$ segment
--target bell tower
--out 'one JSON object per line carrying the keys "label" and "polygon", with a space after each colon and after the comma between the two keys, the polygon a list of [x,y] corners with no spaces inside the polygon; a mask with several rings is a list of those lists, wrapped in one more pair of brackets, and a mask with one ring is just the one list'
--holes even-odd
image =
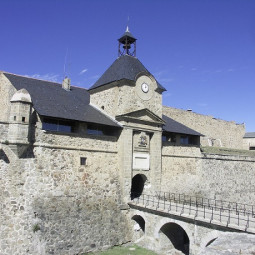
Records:
{"label": "bell tower", "polygon": [[119,57],[123,55],[129,55],[135,57],[136,57],[136,40],[137,40],[130,32],[128,26],[125,32],[122,36],[122,37],[118,39],[119,44],[118,51],[118,55]]}

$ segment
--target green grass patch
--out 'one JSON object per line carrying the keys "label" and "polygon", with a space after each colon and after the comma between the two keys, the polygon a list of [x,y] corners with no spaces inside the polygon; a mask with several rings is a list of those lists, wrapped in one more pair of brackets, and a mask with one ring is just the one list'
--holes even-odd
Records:
{"label": "green grass patch", "polygon": [[218,147],[212,147],[204,146],[206,147],[201,147],[201,152],[208,154],[225,155],[242,156],[244,156],[255,157],[255,153],[254,151],[246,150],[234,149],[230,148]]}
{"label": "green grass patch", "polygon": [[105,251],[84,253],[87,255],[156,255],[158,254],[154,252],[140,247],[136,245],[132,245],[128,246],[117,246],[109,249]]}

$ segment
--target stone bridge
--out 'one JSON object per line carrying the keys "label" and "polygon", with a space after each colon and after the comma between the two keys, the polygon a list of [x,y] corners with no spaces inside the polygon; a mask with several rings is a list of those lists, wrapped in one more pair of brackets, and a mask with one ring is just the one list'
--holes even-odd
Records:
{"label": "stone bridge", "polygon": [[129,204],[132,218],[134,221],[135,238],[139,244],[149,249],[157,251],[163,254],[170,251],[174,254],[183,254],[195,255],[200,253],[205,247],[210,245],[217,238],[221,232],[243,232],[255,234],[255,215],[253,210],[253,206],[210,199],[189,197],[172,193],[158,193],[155,195],[148,195],[144,194],[137,196],[133,195],[133,199]]}

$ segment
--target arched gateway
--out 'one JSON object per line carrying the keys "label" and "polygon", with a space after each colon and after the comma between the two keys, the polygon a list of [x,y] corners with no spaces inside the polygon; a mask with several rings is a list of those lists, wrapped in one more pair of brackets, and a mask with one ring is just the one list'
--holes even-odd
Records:
{"label": "arched gateway", "polygon": [[145,175],[141,174],[139,174],[135,175],[132,179],[131,194],[131,199],[133,199],[141,196],[142,193],[144,188],[145,182],[147,181],[147,177]]}

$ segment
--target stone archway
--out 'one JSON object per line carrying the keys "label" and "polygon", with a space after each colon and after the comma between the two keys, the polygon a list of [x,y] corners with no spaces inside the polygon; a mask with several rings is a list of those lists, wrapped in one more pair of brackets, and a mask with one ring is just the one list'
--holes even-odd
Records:
{"label": "stone archway", "polygon": [[143,217],[139,215],[135,215],[132,217],[132,221],[133,219],[137,224],[138,225],[136,229],[137,231],[138,229],[142,230],[143,234],[145,231],[145,221]]}
{"label": "stone archway", "polygon": [[175,223],[171,222],[165,224],[160,228],[159,235],[160,246],[163,252],[164,251],[175,249],[181,251],[183,254],[188,255],[189,253],[190,245],[190,241],[188,236],[185,230],[179,225]]}
{"label": "stone archway", "polygon": [[146,180],[147,182],[147,177],[145,175],[141,174],[139,174],[135,175],[132,179],[131,192],[131,199],[133,200],[135,198],[140,197],[143,191]]}
{"label": "stone archway", "polygon": [[142,216],[138,215],[135,215],[131,218],[134,224],[133,225],[133,241],[136,242],[137,242],[144,236],[145,232],[145,220]]}

